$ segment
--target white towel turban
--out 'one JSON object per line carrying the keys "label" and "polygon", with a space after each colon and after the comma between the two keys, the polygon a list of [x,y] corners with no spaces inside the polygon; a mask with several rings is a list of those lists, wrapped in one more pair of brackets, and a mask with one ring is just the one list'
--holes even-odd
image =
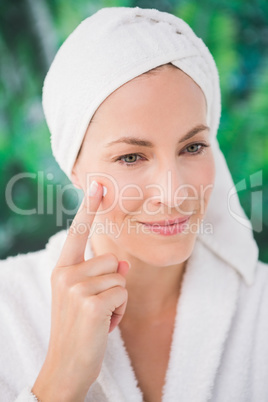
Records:
{"label": "white towel turban", "polygon": [[114,91],[125,83],[145,72],[162,64],[171,63],[189,75],[203,90],[207,104],[207,123],[210,127],[210,133],[216,165],[215,185],[211,195],[204,223],[209,222],[213,227],[213,234],[202,233],[198,236],[209,248],[231,264],[243,277],[247,284],[252,284],[255,267],[258,256],[258,248],[252,236],[252,227],[241,206],[236,192],[232,197],[232,214],[228,202],[228,194],[235,186],[216,137],[220,119],[221,108],[220,89],[218,71],[212,55],[204,43],[183,20],[171,14],[154,9],[145,9],[137,7],[107,7],[100,10],[81,22],[60,47],[45,78],[43,89],[43,107],[46,119],[51,135],[51,142],[53,155],[64,172],[71,180],[71,172],[88,126],[93,115],[102,102]]}

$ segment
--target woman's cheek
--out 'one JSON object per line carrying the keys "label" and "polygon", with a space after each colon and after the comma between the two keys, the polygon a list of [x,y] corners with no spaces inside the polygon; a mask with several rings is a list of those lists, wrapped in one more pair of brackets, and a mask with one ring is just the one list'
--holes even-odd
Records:
{"label": "woman's cheek", "polygon": [[200,170],[199,177],[199,181],[198,185],[200,190],[199,192],[200,196],[200,201],[203,208],[202,209],[200,213],[205,214],[214,186],[215,176],[215,168],[214,159],[212,155],[211,154],[210,158],[207,158],[206,162]]}
{"label": "woman's cheek", "polygon": [[92,180],[96,180],[107,188],[106,194],[103,198],[98,210],[99,212],[96,216],[96,221],[104,221],[105,219],[114,220],[121,220],[126,215],[136,214],[136,211],[141,208],[143,196],[143,192],[141,186],[134,181],[136,180],[130,180],[129,175],[125,174],[114,174],[103,173],[92,176]]}
{"label": "woman's cheek", "polygon": [[215,174],[215,167],[213,155],[210,153],[204,158],[200,159],[200,163],[193,164],[189,164],[187,169],[185,169],[186,175],[184,179],[184,182],[187,187],[189,200],[196,204],[196,208],[202,209],[200,207],[207,204],[214,186]]}
{"label": "woman's cheek", "polygon": [[144,196],[142,187],[138,184],[134,182],[131,182],[127,181],[123,183],[122,182],[120,188],[117,206],[118,210],[124,215],[131,215],[135,214],[136,215],[141,208]]}

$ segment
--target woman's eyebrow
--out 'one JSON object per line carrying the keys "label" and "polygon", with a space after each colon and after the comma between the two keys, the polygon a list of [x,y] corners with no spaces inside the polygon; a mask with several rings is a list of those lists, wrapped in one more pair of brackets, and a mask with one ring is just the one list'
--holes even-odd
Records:
{"label": "woman's eyebrow", "polygon": [[[155,146],[154,145],[151,141],[141,139],[137,137],[131,137],[123,136],[125,137],[121,137],[117,140],[110,142],[105,145],[105,147],[108,147],[115,144],[121,143],[125,143],[131,145],[135,145],[149,147],[151,148]],[[197,134],[201,131],[208,130],[209,132],[210,128],[207,126],[202,124],[196,126],[187,132],[177,143],[181,143],[191,138]]]}

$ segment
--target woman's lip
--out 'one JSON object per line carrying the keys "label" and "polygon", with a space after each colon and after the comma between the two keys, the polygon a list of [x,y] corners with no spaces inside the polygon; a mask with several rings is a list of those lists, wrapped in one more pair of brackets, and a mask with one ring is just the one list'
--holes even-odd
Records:
{"label": "woman's lip", "polygon": [[[185,229],[187,229],[186,225],[189,222],[191,215],[186,218],[180,218],[173,220],[160,221],[156,221],[152,223],[145,223],[139,222],[144,225],[144,228],[158,235],[166,236],[170,236],[180,234],[178,233],[183,233]],[[165,224],[160,226],[159,222]]]}
{"label": "woman's lip", "polygon": [[175,224],[180,223],[182,223],[189,219],[189,218],[191,215],[186,216],[188,217],[184,217],[171,220],[166,220],[150,222],[139,222],[141,223],[148,226],[158,225],[159,226],[166,226]]}

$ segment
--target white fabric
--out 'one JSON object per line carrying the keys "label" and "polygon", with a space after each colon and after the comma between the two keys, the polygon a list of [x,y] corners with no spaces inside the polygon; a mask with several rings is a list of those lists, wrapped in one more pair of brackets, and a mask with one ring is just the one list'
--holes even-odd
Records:
{"label": "white fabric", "polygon": [[100,8],[100,10],[80,23],[59,49],[45,79],[43,89],[43,105],[45,114],[51,133],[51,143],[54,156],[63,170],[69,177],[77,154],[89,122],[96,109],[109,94],[126,82],[140,74],[162,64],[171,62],[192,77],[202,89],[206,97],[208,108],[207,120],[211,130],[212,147],[216,165],[215,184],[204,221],[204,227],[211,223],[214,233],[200,233],[199,237],[214,252],[219,253],[224,260],[228,261],[232,260],[233,267],[240,273],[248,284],[252,283],[255,267],[258,260],[258,248],[252,234],[252,227],[241,207],[236,192],[232,197],[232,212],[244,219],[247,224],[243,225],[229,211],[228,194],[235,187],[224,157],[220,149],[216,136],[220,118],[221,103],[218,71],[212,56],[204,43],[183,20],[171,14],[153,9],[148,9],[125,7]]}
{"label": "white fabric", "polygon": [[33,387],[29,386],[26,386],[20,393],[18,397],[17,399],[16,397],[16,402],[42,402],[37,400],[39,399],[32,393],[31,388]]}
{"label": "white fabric", "polygon": [[211,128],[211,137],[215,137],[219,123],[220,113],[220,93],[218,72],[213,58],[203,41],[195,35],[191,28],[181,19],[171,14],[154,9],[144,9],[137,7],[107,7],[100,10],[81,22],[65,41],[58,51],[45,78],[43,88],[43,107],[47,123],[51,133],[51,142],[53,154],[62,169],[70,179],[71,171],[88,125],[94,113],[102,102],[114,91],[126,82],[147,71],[160,65],[171,62],[192,77],[202,89],[205,95],[207,103],[207,119]]}
{"label": "white fabric", "polygon": [[[268,265],[257,261],[253,284],[249,287],[233,267],[218,255],[210,250],[205,243],[197,239],[193,252],[188,261],[178,304],[170,356],[164,389],[163,402],[230,402],[266,402],[268,393],[267,373],[268,369]],[[45,359],[49,339],[51,298],[50,281],[51,272],[58,258],[67,234],[65,230],[51,237],[46,249],[36,252],[9,258],[0,262],[0,354],[1,358],[0,371],[0,400],[7,402],[34,402],[30,391]],[[96,381],[90,388],[85,402],[142,402],[143,398],[121,336],[120,330],[117,326],[109,335],[107,347],[101,371]],[[84,258],[93,256],[89,242]]]}

